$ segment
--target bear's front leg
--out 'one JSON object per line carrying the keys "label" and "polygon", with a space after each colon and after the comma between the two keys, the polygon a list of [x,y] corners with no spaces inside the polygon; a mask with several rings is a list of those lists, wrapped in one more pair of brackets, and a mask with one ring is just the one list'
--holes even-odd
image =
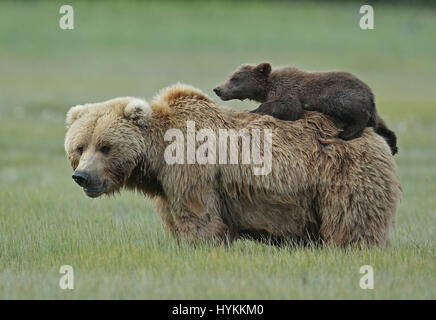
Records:
{"label": "bear's front leg", "polygon": [[206,242],[223,244],[228,242],[231,239],[228,226],[223,221],[218,211],[214,208],[208,208],[198,203],[189,203],[179,206],[177,208],[173,208],[172,212],[175,230],[174,231],[174,235],[188,240],[193,243]]}
{"label": "bear's front leg", "polygon": [[270,115],[278,119],[283,120],[294,121],[300,119],[303,113],[303,109],[301,104],[299,100],[292,96],[288,96],[286,97],[282,97],[279,99],[264,102],[256,109],[249,112],[253,113],[265,115]]}

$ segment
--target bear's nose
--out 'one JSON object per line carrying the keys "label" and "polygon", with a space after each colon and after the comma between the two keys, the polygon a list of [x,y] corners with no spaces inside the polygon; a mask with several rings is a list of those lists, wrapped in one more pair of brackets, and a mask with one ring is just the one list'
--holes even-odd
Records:
{"label": "bear's nose", "polygon": [[88,184],[89,178],[89,174],[83,171],[79,171],[75,170],[72,176],[72,177],[77,184],[82,187],[86,186]]}
{"label": "bear's nose", "polygon": [[219,94],[221,90],[220,87],[217,87],[212,90],[217,94]]}

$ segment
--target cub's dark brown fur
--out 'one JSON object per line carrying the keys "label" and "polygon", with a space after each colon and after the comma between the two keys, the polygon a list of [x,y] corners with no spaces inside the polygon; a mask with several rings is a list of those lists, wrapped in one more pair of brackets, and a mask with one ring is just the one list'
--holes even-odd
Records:
{"label": "cub's dark brown fur", "polygon": [[393,155],[398,152],[397,141],[395,133],[389,129],[377,113],[374,100],[374,96],[370,88],[363,82],[351,74],[344,72],[306,72],[290,67],[285,67],[272,70],[271,65],[266,62],[256,66],[248,65],[242,65],[231,74],[226,82],[214,89],[215,93],[223,100],[240,99],[251,99],[262,103],[253,113],[270,115],[279,119],[293,121],[301,118],[304,110],[318,111],[340,120],[344,127],[339,137],[344,140],[350,140],[360,136],[366,127],[373,127],[376,133],[384,137],[390,147]]}

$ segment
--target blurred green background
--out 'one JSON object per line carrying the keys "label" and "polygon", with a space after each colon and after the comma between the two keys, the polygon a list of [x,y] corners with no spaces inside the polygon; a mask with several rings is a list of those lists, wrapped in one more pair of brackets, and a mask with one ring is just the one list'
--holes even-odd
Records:
{"label": "blurred green background", "polygon": [[[359,2],[220,2],[216,1],[152,2],[67,2],[74,7],[74,30],[60,30],[59,25],[61,1],[11,2],[0,2],[0,298],[267,298],[435,298],[436,146],[436,8],[428,5],[413,6],[407,3],[374,3],[375,30],[359,29]],[[176,82],[185,82],[198,87],[215,99],[212,89],[241,63],[255,63],[268,60],[274,65],[293,65],[306,70],[321,71],[340,70],[352,72],[370,85],[375,93],[378,111],[399,137],[400,154],[395,157],[404,194],[390,248],[384,249],[351,250],[303,248],[281,249],[246,241],[238,241],[230,249],[177,245],[165,233],[149,202],[139,195],[126,192],[116,198],[89,199],[74,185],[63,148],[65,113],[73,105],[128,95],[150,98],[162,88]],[[75,269],[76,290],[64,291],[59,289],[59,266],[70,263]],[[369,263],[375,267],[375,290],[360,290],[359,285],[359,267]],[[236,108],[253,108],[255,103],[238,101],[225,103]]]}

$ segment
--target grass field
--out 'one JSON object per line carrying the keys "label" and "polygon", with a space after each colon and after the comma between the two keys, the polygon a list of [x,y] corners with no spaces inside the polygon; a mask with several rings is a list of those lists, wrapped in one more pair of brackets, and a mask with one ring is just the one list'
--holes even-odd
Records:
{"label": "grass field", "polygon": [[[58,27],[60,2],[0,2],[0,299],[69,299],[73,298],[194,299],[310,299],[314,298],[377,299],[436,299],[436,89],[436,8],[375,5],[375,30],[363,31],[358,27],[360,4],[219,3],[215,2],[163,3],[154,2],[100,3],[72,2],[75,12],[75,30],[64,31]],[[189,83],[214,96],[211,89],[222,81],[233,68],[244,62],[258,62],[269,59],[274,65],[293,64],[307,70],[346,70],[356,74],[370,85],[375,93],[379,112],[399,137],[400,154],[395,157],[404,194],[391,237],[391,246],[385,249],[343,250],[332,248],[278,248],[247,241],[238,241],[228,249],[205,246],[194,248],[185,244],[178,245],[165,232],[149,201],[140,195],[126,192],[115,198],[90,199],[74,184],[63,148],[65,113],[71,105],[127,95],[151,97],[161,88],[178,81]],[[75,274],[75,290],[61,290],[58,285],[60,265],[73,265]],[[374,266],[374,290],[361,290],[359,267],[367,264]],[[249,102],[230,102],[233,107],[247,108],[255,106]]]}

